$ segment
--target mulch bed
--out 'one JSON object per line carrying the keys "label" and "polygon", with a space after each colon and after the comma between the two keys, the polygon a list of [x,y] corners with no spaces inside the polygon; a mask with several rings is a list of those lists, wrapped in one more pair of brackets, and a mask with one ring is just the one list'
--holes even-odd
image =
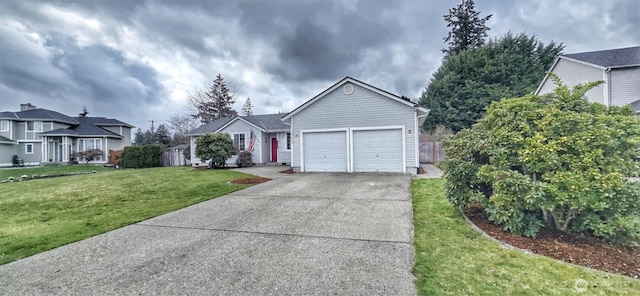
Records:
{"label": "mulch bed", "polygon": [[292,170],[282,170],[284,171],[280,171],[279,173],[288,174],[292,174],[296,173]]}
{"label": "mulch bed", "polygon": [[500,227],[487,220],[485,215],[480,208],[470,208],[464,212],[470,220],[489,235],[503,242],[521,249],[574,264],[588,267],[599,270],[626,275],[635,278],[640,278],[640,247],[627,247],[615,245],[599,240],[578,235],[565,233],[551,229],[541,229],[536,238],[525,237],[505,231]]}
{"label": "mulch bed", "polygon": [[252,178],[248,178],[238,179],[230,181],[231,184],[237,184],[254,185],[266,182],[272,180],[268,178],[258,177],[250,177]]}

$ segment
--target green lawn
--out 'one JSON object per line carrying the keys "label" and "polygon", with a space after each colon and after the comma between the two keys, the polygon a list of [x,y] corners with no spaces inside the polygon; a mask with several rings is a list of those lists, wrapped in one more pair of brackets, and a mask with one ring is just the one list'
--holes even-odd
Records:
{"label": "green lawn", "polygon": [[68,174],[83,173],[88,173],[94,171],[100,172],[107,170],[115,170],[112,168],[104,168],[103,166],[87,165],[58,165],[46,166],[14,168],[6,168],[0,169],[0,180],[5,180],[10,177],[19,178],[24,175],[31,177],[34,175],[39,175],[43,174],[52,175]]}
{"label": "green lawn", "polygon": [[0,184],[0,265],[9,262],[143,220],[232,192],[247,186],[227,184],[229,180],[241,178],[248,175],[227,170],[196,170],[185,167],[119,170],[111,169],[91,174]]}
{"label": "green lawn", "polygon": [[[502,248],[496,243],[485,238],[470,227],[455,208],[449,204],[444,195],[444,179],[417,179],[412,181],[412,197],[414,216],[416,261],[413,272],[417,278],[416,284],[420,295],[638,295],[640,290],[640,281],[627,277],[591,270],[535,255],[528,255],[515,251]],[[578,286],[576,290],[576,282],[579,278]]]}

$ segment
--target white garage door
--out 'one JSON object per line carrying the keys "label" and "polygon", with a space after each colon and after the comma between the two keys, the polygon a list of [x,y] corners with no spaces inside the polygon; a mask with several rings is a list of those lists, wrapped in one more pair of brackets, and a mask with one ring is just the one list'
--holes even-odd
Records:
{"label": "white garage door", "polygon": [[353,144],[354,172],[403,172],[404,163],[402,157],[402,129],[387,129],[385,130],[362,130],[353,132]]}
{"label": "white garage door", "polygon": [[304,171],[311,172],[347,172],[347,135],[346,131],[340,131],[338,132],[319,132],[303,133],[303,151]]}

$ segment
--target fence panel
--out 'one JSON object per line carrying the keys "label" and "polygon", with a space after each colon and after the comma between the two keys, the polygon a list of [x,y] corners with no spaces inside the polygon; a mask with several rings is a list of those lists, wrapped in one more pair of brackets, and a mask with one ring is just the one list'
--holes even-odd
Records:
{"label": "fence panel", "polygon": [[445,156],[444,150],[442,148],[441,142],[421,142],[420,145],[420,163],[431,163],[436,164],[443,160]]}

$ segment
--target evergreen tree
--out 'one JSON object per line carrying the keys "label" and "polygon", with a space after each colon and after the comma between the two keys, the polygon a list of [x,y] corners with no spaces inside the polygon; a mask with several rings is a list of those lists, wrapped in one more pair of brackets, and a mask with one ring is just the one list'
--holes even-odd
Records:
{"label": "evergreen tree", "polygon": [[146,144],[145,139],[145,135],[141,129],[141,128],[138,127],[134,135],[135,146],[136,145],[142,145]]}
{"label": "evergreen tree", "polygon": [[83,106],[83,109],[81,113],[79,113],[79,116],[85,118],[83,117],[87,117],[88,113],[89,115],[88,108],[85,106]]}
{"label": "evergreen tree", "polygon": [[456,7],[449,9],[449,13],[443,16],[447,23],[447,27],[452,29],[443,40],[449,44],[449,48],[441,50],[447,55],[470,49],[477,48],[485,43],[485,39],[490,28],[484,23],[492,17],[492,14],[482,18],[479,16],[480,12],[476,12],[474,7],[475,5],[473,0],[462,0],[462,3]]}
{"label": "evergreen tree", "polygon": [[213,84],[206,93],[207,99],[196,103],[197,114],[194,114],[193,117],[200,120],[204,124],[208,123],[216,119],[223,117],[232,117],[237,116],[237,112],[231,108],[235,101],[235,99],[231,94],[226,82],[220,74],[218,74],[213,82]]}
{"label": "evergreen tree", "polygon": [[168,129],[164,124],[160,124],[154,133],[154,139],[157,143],[166,145],[170,143],[171,141],[171,136]]}
{"label": "evergreen tree", "polygon": [[442,125],[451,129],[456,132],[469,127],[482,117],[486,108],[491,102],[506,98],[520,97],[528,93],[534,92],[547,71],[564,46],[553,42],[546,46],[535,37],[529,37],[524,33],[514,36],[510,33],[497,40],[493,40],[481,47],[452,54],[447,58],[433,76],[428,86],[421,96],[419,104],[431,110],[423,126],[425,130],[433,131],[437,125]]}
{"label": "evergreen tree", "polygon": [[242,113],[246,116],[254,115],[252,110],[253,106],[251,99],[248,97],[245,102],[242,108]]}

